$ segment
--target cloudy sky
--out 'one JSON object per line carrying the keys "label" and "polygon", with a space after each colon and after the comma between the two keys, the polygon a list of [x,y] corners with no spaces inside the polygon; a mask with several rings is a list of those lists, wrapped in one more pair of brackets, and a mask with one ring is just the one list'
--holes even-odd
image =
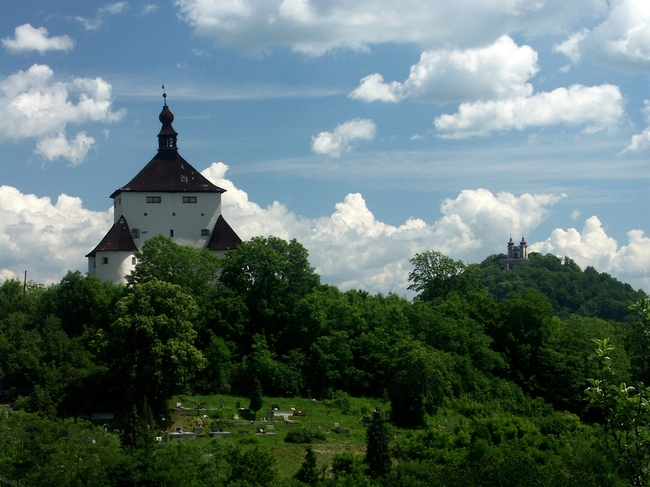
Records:
{"label": "cloudy sky", "polygon": [[182,156],[228,192],[223,195],[223,214],[243,239],[262,234],[297,239],[309,249],[311,262],[327,284],[407,295],[408,258],[431,248],[469,263],[506,250],[507,239],[525,236],[531,250],[571,257],[582,267],[593,266],[639,288],[650,290],[649,188],[650,122],[650,2],[643,0],[235,0],[118,1],[0,0],[0,278],[24,276],[46,284],[58,281],[68,269],[87,270],[84,255],[96,245],[113,222],[111,192],[128,182],[156,153],[164,83]]}

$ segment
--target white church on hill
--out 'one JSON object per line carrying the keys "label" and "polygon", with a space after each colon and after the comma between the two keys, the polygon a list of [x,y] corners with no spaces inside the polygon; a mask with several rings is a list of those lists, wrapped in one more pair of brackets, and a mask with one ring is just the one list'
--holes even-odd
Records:
{"label": "white church on hill", "polygon": [[241,240],[221,215],[221,194],[227,191],[213,184],[179,155],[177,145],[177,133],[172,126],[174,117],[166,102],[166,94],[162,94],[165,102],[159,117],[162,127],[158,136],[158,153],[129,183],[113,192],[110,197],[114,200],[114,224],[98,245],[87,256],[89,273],[103,280],[124,283],[126,275],[130,274],[137,262],[135,254],[147,239],[159,235],[169,237],[178,244],[208,249],[221,256],[241,243]]}

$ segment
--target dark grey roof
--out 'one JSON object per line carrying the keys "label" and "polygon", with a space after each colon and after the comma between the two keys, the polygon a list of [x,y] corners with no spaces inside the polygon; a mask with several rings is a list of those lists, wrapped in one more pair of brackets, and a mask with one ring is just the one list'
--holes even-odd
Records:
{"label": "dark grey roof", "polygon": [[165,104],[159,118],[163,127],[158,135],[159,141],[158,153],[129,183],[113,192],[111,199],[123,191],[144,192],[193,192],[222,193],[227,191],[213,184],[179,155],[176,143],[176,133],[171,124],[175,118],[169,109]]}
{"label": "dark grey roof", "polygon": [[241,239],[230,226],[223,217],[220,214],[213,230],[210,240],[207,245],[207,248],[212,251],[223,250],[229,250],[233,249],[243,242]]}
{"label": "dark grey roof", "polygon": [[133,252],[138,250],[138,249],[133,239],[128,225],[124,217],[122,216],[114,224],[102,240],[86,257],[94,257],[97,251],[126,251]]}

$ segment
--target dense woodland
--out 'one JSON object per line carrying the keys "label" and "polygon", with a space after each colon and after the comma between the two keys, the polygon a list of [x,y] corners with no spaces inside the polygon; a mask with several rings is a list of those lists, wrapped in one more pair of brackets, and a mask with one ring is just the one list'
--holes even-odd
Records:
{"label": "dense woodland", "polygon": [[[117,286],[74,271],[50,287],[10,280],[0,285],[0,380],[6,405],[0,412],[0,484],[28,486],[194,485],[453,486],[600,486],[647,485],[650,474],[650,391],[646,391],[650,365],[650,302],[644,293],[590,267],[583,270],[570,259],[532,253],[527,264],[505,271],[496,262],[505,255],[492,255],[479,264],[466,265],[434,251],[414,255],[409,280],[415,299],[353,290],[344,292],[320,282],[301,243],[274,238],[252,238],[220,260],[206,251],[177,246],[167,238],[155,237],[146,242],[126,286]],[[295,478],[279,478],[274,469],[272,456],[255,445],[222,446],[215,442],[203,450],[182,446],[154,449],[155,418],[167,410],[170,398],[177,394],[239,393],[259,403],[259,395],[332,399],[348,396],[386,399],[391,410],[373,414],[365,457],[342,451],[327,468],[317,469],[313,451],[307,448],[304,463]],[[80,417],[96,411],[112,411],[123,420],[123,434],[110,433]]]}

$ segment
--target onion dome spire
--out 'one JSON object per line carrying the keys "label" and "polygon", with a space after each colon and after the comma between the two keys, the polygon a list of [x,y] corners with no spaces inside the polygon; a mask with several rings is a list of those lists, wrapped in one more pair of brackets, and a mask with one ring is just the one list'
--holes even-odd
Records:
{"label": "onion dome spire", "polygon": [[[172,124],[174,117],[173,113],[169,109],[166,102],[167,96],[166,92],[163,92],[164,106],[159,116],[159,120],[162,124],[162,127],[158,135],[159,143],[159,150],[177,150],[177,132],[173,129]],[[164,91],[164,84],[163,89]]]}

